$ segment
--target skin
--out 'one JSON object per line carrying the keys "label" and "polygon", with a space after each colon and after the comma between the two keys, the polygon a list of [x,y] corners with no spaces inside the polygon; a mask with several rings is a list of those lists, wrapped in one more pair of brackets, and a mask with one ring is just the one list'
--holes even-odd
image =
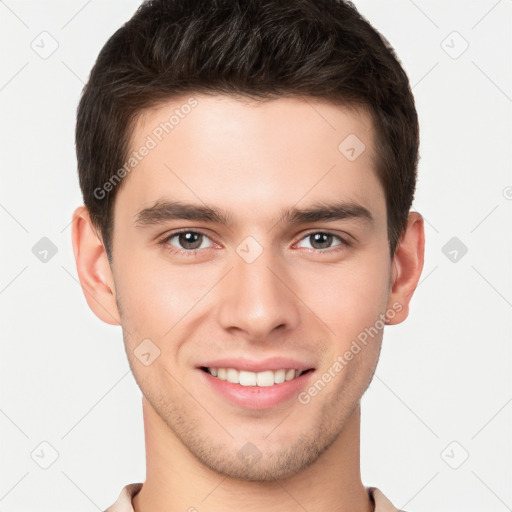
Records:
{"label": "skin", "polygon": [[[316,382],[359,335],[392,309],[388,325],[404,322],[423,267],[424,231],[422,215],[412,211],[393,260],[389,256],[384,192],[374,171],[374,132],[367,113],[312,99],[283,98],[262,104],[233,97],[196,95],[199,104],[138,164],[121,185],[115,202],[112,267],[84,206],[77,209],[73,217],[73,243],[78,273],[89,306],[103,322],[122,325],[126,353],[134,376],[142,391],[147,463],[146,481],[133,501],[135,512],[155,510],[246,511],[370,511],[374,508],[360,477],[360,400],[373,377],[382,342],[382,328],[307,405],[294,398],[261,412],[234,406],[202,381],[196,367],[200,362],[223,357],[244,357],[259,360],[276,355],[295,357],[314,366]],[[136,215],[160,200],[176,200],[217,206],[231,213],[233,224],[176,219],[145,226],[136,225]],[[354,218],[290,225],[276,221],[284,208],[307,207],[322,200],[359,203],[372,213],[373,224]],[[188,99],[182,98],[145,112],[135,127],[131,146],[138,149],[155,127]],[[205,233],[194,256],[172,253],[170,249],[191,251],[183,237],[168,237],[180,227]],[[349,161],[337,147],[350,134],[356,134],[367,148],[355,161]],[[250,264],[235,251],[247,236],[255,237],[263,250],[260,256]],[[143,365],[133,352],[148,337],[161,352],[149,366]],[[262,456],[253,464],[236,455],[250,441]],[[317,243],[310,235],[321,232],[337,235]],[[338,236],[351,243],[344,246]]]}

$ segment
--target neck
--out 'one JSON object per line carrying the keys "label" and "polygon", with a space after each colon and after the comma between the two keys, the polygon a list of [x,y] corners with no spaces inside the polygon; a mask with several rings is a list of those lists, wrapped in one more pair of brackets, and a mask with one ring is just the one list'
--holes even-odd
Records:
{"label": "neck", "polygon": [[274,512],[301,508],[313,512],[331,511],[342,512],[373,512],[373,504],[361,481],[360,472],[360,404],[356,406],[338,437],[315,462],[289,478],[267,481],[250,481],[232,478],[214,471],[197,460],[161,419],[144,397],[143,410],[145,433],[146,457],[146,479],[141,490],[133,499],[134,512],[149,512],[153,510],[214,511],[236,512],[242,508],[249,512]]}

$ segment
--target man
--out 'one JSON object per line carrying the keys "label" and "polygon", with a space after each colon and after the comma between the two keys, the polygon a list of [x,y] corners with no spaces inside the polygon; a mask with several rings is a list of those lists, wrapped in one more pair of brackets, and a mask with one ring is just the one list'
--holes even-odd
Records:
{"label": "man", "polygon": [[129,365],[142,392],[147,464],[146,482],[126,485],[108,512],[172,510],[193,511],[397,511],[379,488],[363,486],[360,474],[360,400],[371,381],[379,357],[384,326],[404,322],[423,267],[424,235],[422,215],[411,211],[418,158],[418,120],[407,77],[390,46],[350,3],[332,0],[186,0],[159,0],[144,3],[133,17],[112,36],[101,51],[82,96],[77,115],[76,143],[80,181],[85,203],[73,216],[73,244],[79,277],[89,306],[102,321],[121,326]]}

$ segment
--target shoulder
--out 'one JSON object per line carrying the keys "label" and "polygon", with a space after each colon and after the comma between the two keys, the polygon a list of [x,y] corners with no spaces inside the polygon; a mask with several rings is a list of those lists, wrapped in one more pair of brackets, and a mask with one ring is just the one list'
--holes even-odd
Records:
{"label": "shoulder", "polygon": [[370,497],[373,501],[375,505],[374,512],[406,512],[405,510],[397,509],[392,503],[384,494],[381,490],[376,487],[371,486],[366,488]]}
{"label": "shoulder", "polygon": [[134,512],[132,502],[133,497],[139,492],[142,487],[142,483],[131,483],[124,486],[119,495],[118,499],[111,506],[107,508],[104,512]]}

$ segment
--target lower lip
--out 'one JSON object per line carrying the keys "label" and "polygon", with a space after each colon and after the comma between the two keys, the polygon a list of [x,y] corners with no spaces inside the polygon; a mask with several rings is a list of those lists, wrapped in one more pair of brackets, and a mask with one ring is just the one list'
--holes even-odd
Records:
{"label": "lower lip", "polygon": [[271,408],[282,403],[299,394],[302,389],[306,386],[315,370],[311,370],[291,380],[271,386],[244,386],[226,381],[213,376],[205,371],[198,369],[203,378],[220,394],[236,406],[248,409],[261,410]]}

